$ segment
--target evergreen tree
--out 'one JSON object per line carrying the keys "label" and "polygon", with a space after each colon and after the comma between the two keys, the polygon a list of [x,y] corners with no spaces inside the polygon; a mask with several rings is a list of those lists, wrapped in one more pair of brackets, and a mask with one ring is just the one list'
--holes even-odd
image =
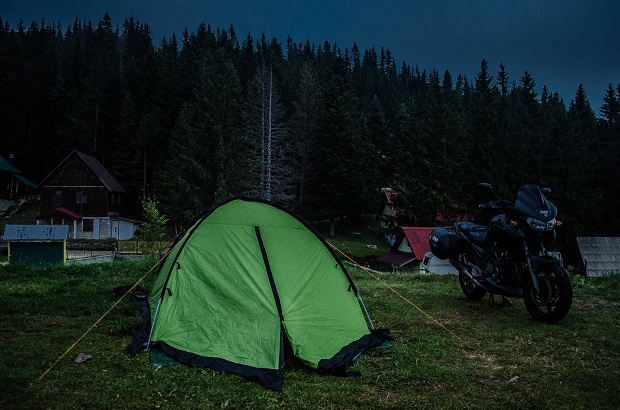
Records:
{"label": "evergreen tree", "polygon": [[119,125],[117,129],[117,146],[113,153],[114,164],[110,168],[114,174],[119,175],[118,179],[125,188],[125,189],[143,199],[146,197],[147,193],[142,191],[142,164],[136,165],[135,160],[143,157],[142,152],[143,145],[137,141],[137,131],[139,119],[138,108],[133,96],[128,90],[121,105],[119,120]]}
{"label": "evergreen tree", "polygon": [[397,193],[396,204],[398,211],[398,221],[401,226],[414,225],[419,225],[432,218],[433,208],[425,199],[426,195],[421,196],[420,192],[426,192],[429,187],[427,180],[432,166],[430,152],[432,148],[426,144],[420,137],[419,126],[413,113],[412,105],[403,103],[398,111],[395,128],[395,152],[393,160],[393,166],[394,172],[387,188],[391,188]]}
{"label": "evergreen tree", "polygon": [[540,152],[535,149],[540,143],[539,127],[539,108],[538,95],[535,90],[535,82],[530,73],[526,71],[520,79],[519,85],[513,88],[510,105],[507,146],[507,151],[511,154],[511,158],[519,158],[520,166],[513,169],[511,173],[506,176],[506,185],[515,190],[522,185],[528,183],[536,183],[546,172]]}
{"label": "evergreen tree", "polygon": [[148,101],[142,109],[137,122],[136,135],[133,144],[132,150],[134,156],[131,160],[133,164],[132,168],[136,174],[134,184],[139,186],[140,197],[149,197],[155,195],[163,197],[167,194],[161,191],[157,185],[155,176],[159,171],[165,160],[171,133],[182,106],[185,96],[181,94],[179,69],[180,63],[178,45],[175,34],[169,40],[164,38],[161,45],[155,52],[153,58],[154,62],[152,84],[144,86],[148,92]]}
{"label": "evergreen tree", "polygon": [[620,189],[617,182],[620,166],[620,96],[611,84],[610,84],[603,99],[604,103],[600,110],[599,125],[599,132],[602,154],[598,174],[603,192],[602,210],[602,214],[608,218],[608,223],[603,223],[602,230],[605,234],[614,235],[620,230],[620,217],[617,211],[620,207]]}
{"label": "evergreen tree", "polygon": [[395,116],[402,98],[398,85],[398,78],[396,66],[394,59],[391,54],[390,50],[385,50],[381,49],[381,68],[379,72],[379,88],[377,92],[385,116],[391,123]]}
{"label": "evergreen tree", "polygon": [[442,89],[444,93],[444,97],[445,101],[449,104],[453,103],[454,99],[453,83],[451,73],[447,70],[446,69],[443,76],[442,85]]}
{"label": "evergreen tree", "polygon": [[247,170],[251,168],[251,145],[248,140],[241,93],[241,86],[233,66],[225,61],[221,52],[201,58],[194,100],[185,103],[174,128],[166,162],[159,175],[161,187],[168,194],[162,200],[162,208],[179,223],[187,223],[214,204],[219,203],[232,196],[250,193],[250,182]]}
{"label": "evergreen tree", "polygon": [[59,104],[57,96],[61,83],[59,78],[60,66],[59,58],[60,46],[55,27],[33,22],[26,28],[21,20],[16,31],[10,31],[5,24],[0,32],[0,82],[1,92],[0,104],[3,120],[0,130],[1,150],[4,155],[14,154],[14,165],[23,170],[28,177],[36,181],[42,179],[50,165],[49,154],[57,142],[55,133]]}
{"label": "evergreen tree", "polygon": [[358,46],[354,41],[351,51],[351,67],[352,79],[358,98],[361,99],[363,88],[362,66],[360,52]]}
{"label": "evergreen tree", "polygon": [[505,145],[499,139],[500,131],[498,123],[498,93],[493,84],[493,77],[489,74],[487,61],[483,59],[481,63],[481,68],[476,78],[469,111],[470,127],[470,134],[472,142],[472,147],[470,163],[474,165],[471,170],[476,181],[483,182],[490,182],[501,181],[501,177],[505,171],[502,166],[506,163],[506,158],[509,153],[505,151]]}
{"label": "evergreen tree", "polygon": [[[114,29],[110,16],[106,13],[95,29],[90,22],[83,27],[76,21],[73,28],[73,37],[75,41],[73,52],[68,58],[78,58],[80,63],[70,67],[73,78],[70,83],[72,87],[67,90],[67,98],[68,106],[65,111],[66,116],[60,120],[59,138],[66,143],[64,151],[79,149],[96,156],[104,163],[113,150],[118,128],[123,95],[118,82],[119,76],[119,67],[118,30]],[[66,156],[68,152],[61,152],[61,158]]]}
{"label": "evergreen tree", "polygon": [[244,96],[247,92],[247,88],[253,74],[256,70],[257,65],[253,39],[250,33],[248,33],[247,37],[242,44],[237,65],[237,71],[243,90]]}
{"label": "evergreen tree", "polygon": [[328,76],[323,96],[322,118],[320,119],[319,132],[315,141],[313,160],[315,164],[321,164],[316,169],[313,177],[311,193],[311,207],[316,210],[317,216],[332,219],[332,234],[336,217],[358,215],[371,209],[374,204],[377,176],[376,159],[371,142],[363,130],[359,107],[346,61],[342,57],[337,57]]}
{"label": "evergreen tree", "polygon": [[378,58],[374,48],[366,51],[365,50],[361,66],[360,81],[357,94],[359,99],[362,111],[365,113],[369,112],[371,108],[371,104],[374,96],[378,94],[379,82]]}
{"label": "evergreen tree", "polygon": [[558,178],[557,173],[563,173],[559,169],[562,165],[562,150],[557,150],[558,146],[562,146],[565,144],[569,128],[566,108],[563,101],[557,93],[550,94],[544,86],[541,95],[539,125],[540,123],[540,141],[532,152],[540,158],[540,162],[544,164],[543,168],[544,172],[541,176],[540,180],[534,182],[548,185],[554,192],[561,182]]}
{"label": "evergreen tree", "polygon": [[426,186],[424,198],[419,197],[417,208],[418,219],[416,223],[434,225],[438,213],[446,218],[454,218],[460,211],[465,202],[469,184],[466,179],[469,173],[466,167],[470,153],[471,147],[466,142],[459,119],[450,109],[444,98],[444,93],[440,84],[438,71],[433,70],[429,77],[429,88],[427,98],[426,111],[421,120],[420,132],[421,136],[421,143],[428,147],[427,158],[429,167],[419,174]]}
{"label": "evergreen tree", "polygon": [[599,123],[605,128],[612,130],[620,124],[620,102],[619,97],[611,83],[610,83],[603,99],[604,103],[601,107],[600,112],[600,119]]}
{"label": "evergreen tree", "polygon": [[382,187],[389,181],[394,170],[392,167],[393,161],[394,149],[392,145],[393,139],[388,128],[388,124],[383,112],[382,106],[377,95],[375,95],[372,101],[367,117],[366,129],[368,129],[369,137],[374,146],[374,150],[378,156],[379,174],[379,180]]}
{"label": "evergreen tree", "polygon": [[92,68],[94,57],[89,45],[93,42],[93,27],[89,24],[84,26],[76,19],[72,27],[67,32],[66,36],[67,42],[62,53],[63,79],[63,91],[60,96],[64,109],[58,120],[58,127],[57,131],[59,142],[51,156],[56,164],[73,149],[78,149],[93,154],[93,138],[95,134],[94,115],[96,105],[93,97],[94,93],[90,85],[92,74]]}
{"label": "evergreen tree", "polygon": [[553,172],[558,179],[557,193],[559,210],[565,214],[564,218],[567,223],[567,229],[573,233],[592,234],[600,225],[601,190],[596,178],[597,167],[600,157],[600,145],[596,131],[596,116],[588,101],[586,93],[581,84],[568,109],[567,121],[568,125],[564,139],[554,146],[559,154],[559,159],[552,165],[558,168]]}
{"label": "evergreen tree", "polygon": [[315,166],[311,160],[312,148],[317,137],[319,106],[319,93],[315,77],[308,63],[304,63],[300,70],[300,78],[296,97],[294,104],[295,109],[291,118],[290,127],[292,134],[294,157],[293,169],[294,185],[297,191],[296,198],[297,206],[300,210],[305,208],[306,204],[306,196],[310,179],[313,173]]}
{"label": "evergreen tree", "polygon": [[492,177],[492,183],[498,192],[513,192],[515,188],[505,176],[512,173],[512,167],[515,163],[510,159],[514,158],[514,153],[510,151],[512,134],[510,132],[510,118],[511,112],[510,108],[511,98],[509,94],[508,82],[509,78],[506,68],[503,64],[500,64],[500,69],[497,74],[495,85],[495,112],[496,118],[494,119],[495,131],[495,147],[498,151],[494,158],[494,167]]}
{"label": "evergreen tree", "polygon": [[158,209],[158,202],[154,199],[150,198],[146,198],[141,201],[143,216],[143,220],[135,234],[136,237],[144,241],[149,242],[149,248],[152,254],[157,248],[158,250],[160,246],[155,247],[154,243],[163,241],[165,237],[166,227],[168,220]]}
{"label": "evergreen tree", "polygon": [[112,152],[118,125],[119,109],[122,105],[122,90],[118,82],[119,74],[119,62],[120,58],[118,46],[119,32],[113,26],[110,16],[106,13],[98,25],[94,35],[95,44],[91,45],[95,51],[93,71],[90,84],[94,93],[94,107],[93,142],[92,152],[105,162],[106,155]]}

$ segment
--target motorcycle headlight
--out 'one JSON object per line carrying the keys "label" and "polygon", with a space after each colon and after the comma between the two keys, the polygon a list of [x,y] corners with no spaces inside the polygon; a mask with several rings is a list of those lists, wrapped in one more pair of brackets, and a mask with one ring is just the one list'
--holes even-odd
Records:
{"label": "motorcycle headlight", "polygon": [[528,226],[532,229],[539,232],[548,231],[553,230],[556,224],[556,220],[555,218],[547,222],[544,222],[540,220],[531,217],[527,219]]}

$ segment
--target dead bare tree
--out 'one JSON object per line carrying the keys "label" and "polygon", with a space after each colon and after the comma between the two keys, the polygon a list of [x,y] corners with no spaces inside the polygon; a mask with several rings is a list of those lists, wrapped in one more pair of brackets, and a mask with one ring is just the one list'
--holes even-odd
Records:
{"label": "dead bare tree", "polygon": [[249,100],[251,117],[250,122],[250,131],[255,142],[258,160],[257,179],[258,190],[262,199],[279,203],[289,203],[293,197],[292,189],[291,156],[291,146],[287,128],[283,119],[284,111],[281,106],[274,78],[272,66],[261,65],[258,70],[251,84],[251,92]]}

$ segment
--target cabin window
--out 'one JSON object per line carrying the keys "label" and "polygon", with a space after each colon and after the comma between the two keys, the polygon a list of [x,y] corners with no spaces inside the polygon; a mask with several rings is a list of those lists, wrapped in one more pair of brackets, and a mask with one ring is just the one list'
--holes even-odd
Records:
{"label": "cabin window", "polygon": [[88,202],[88,192],[86,191],[77,191],[76,194],[76,204],[87,204]]}
{"label": "cabin window", "polygon": [[94,220],[92,219],[83,219],[82,222],[82,228],[83,232],[93,232],[94,224]]}
{"label": "cabin window", "polygon": [[61,206],[62,192],[63,191],[56,191],[54,197],[54,207],[57,208]]}
{"label": "cabin window", "polygon": [[120,194],[116,193],[112,193],[111,196],[111,205],[121,206],[121,198]]}

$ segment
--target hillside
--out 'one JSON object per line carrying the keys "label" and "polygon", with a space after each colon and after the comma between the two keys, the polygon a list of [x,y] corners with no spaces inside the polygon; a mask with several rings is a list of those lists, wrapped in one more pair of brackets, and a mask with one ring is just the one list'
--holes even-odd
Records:
{"label": "hillside", "polygon": [[36,218],[39,212],[39,202],[35,201],[23,205],[18,211],[11,215],[7,217],[0,218],[0,235],[4,233],[5,225],[13,224],[17,225],[22,224],[35,224]]}

